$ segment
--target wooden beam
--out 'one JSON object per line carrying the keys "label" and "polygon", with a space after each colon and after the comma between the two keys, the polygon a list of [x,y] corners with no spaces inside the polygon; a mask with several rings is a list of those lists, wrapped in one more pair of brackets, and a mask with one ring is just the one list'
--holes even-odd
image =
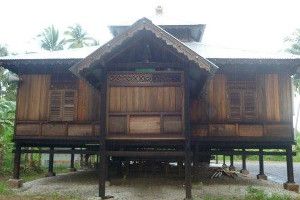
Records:
{"label": "wooden beam", "polygon": [[[259,155],[259,151],[230,151],[214,150],[210,150],[212,151],[204,152],[198,152],[199,155],[207,155],[208,153],[214,155]],[[84,150],[77,149],[73,150],[57,149],[56,149],[52,151],[56,154],[68,154],[72,153],[77,154],[99,154],[99,150],[88,150],[82,149]],[[125,154],[128,152],[129,157],[135,154],[136,153],[146,156],[155,152],[147,151],[142,152],[128,151],[121,151],[125,153],[117,153],[116,152],[118,151],[107,151],[106,154],[110,156],[115,156],[118,154],[122,157],[122,154],[123,154],[125,158]],[[170,156],[178,156],[185,155],[185,152],[179,151],[176,152],[167,152],[163,153],[159,152],[160,153],[156,154],[157,156],[162,155],[163,158],[165,156],[163,155]],[[20,151],[23,153],[38,153],[49,154],[50,150],[43,149],[39,150],[35,150],[23,149]],[[271,152],[267,151],[263,151],[263,155],[274,155],[272,156],[279,155],[286,155],[286,152],[276,152],[278,151]],[[296,152],[292,152],[292,156],[296,156]],[[14,151],[13,149],[13,153],[17,152],[16,148]]]}
{"label": "wooden beam", "polygon": [[122,68],[120,69],[129,68],[148,68],[150,67],[155,69],[156,67],[163,68],[174,68],[179,69],[183,67],[183,64],[178,62],[172,63],[166,62],[168,63],[162,62],[133,62],[131,63],[119,63],[111,64],[107,66],[109,69],[116,68]]}

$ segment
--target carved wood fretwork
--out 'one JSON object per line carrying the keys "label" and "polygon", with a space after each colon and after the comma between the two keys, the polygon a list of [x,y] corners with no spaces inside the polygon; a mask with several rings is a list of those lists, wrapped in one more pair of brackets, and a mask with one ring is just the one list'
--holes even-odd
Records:
{"label": "carved wood fretwork", "polygon": [[138,73],[136,72],[130,72],[126,73],[116,73],[110,74],[108,79],[110,85],[126,85],[147,84],[158,84],[171,83],[178,84],[182,83],[182,75],[180,72],[174,73],[167,73],[147,72]]}

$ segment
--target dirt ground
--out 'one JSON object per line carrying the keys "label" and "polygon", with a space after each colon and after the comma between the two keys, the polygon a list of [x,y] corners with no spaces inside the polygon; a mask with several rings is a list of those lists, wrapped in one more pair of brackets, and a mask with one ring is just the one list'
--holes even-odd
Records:
{"label": "dirt ground", "polygon": [[[171,200],[184,199],[185,195],[184,184],[184,179],[175,178],[156,175],[140,175],[124,178],[114,178],[106,188],[106,195],[114,195],[114,199],[123,200]],[[40,179],[25,183],[21,189],[16,190],[17,195],[40,195],[44,196],[59,195],[63,195],[69,198],[88,199],[88,200],[97,199],[98,189],[98,174],[94,171],[78,171],[80,172],[63,174],[55,177],[45,178]],[[251,176],[240,175],[235,178],[223,177],[215,179],[202,179],[202,182],[194,182],[192,191],[194,199],[202,199],[207,196],[212,197],[222,197],[230,199],[233,197],[237,198],[245,196],[246,191],[249,186],[253,186],[264,189],[267,193],[275,193],[286,194],[294,198],[300,198],[300,195],[296,193],[284,190],[281,184],[269,181],[257,180]]]}

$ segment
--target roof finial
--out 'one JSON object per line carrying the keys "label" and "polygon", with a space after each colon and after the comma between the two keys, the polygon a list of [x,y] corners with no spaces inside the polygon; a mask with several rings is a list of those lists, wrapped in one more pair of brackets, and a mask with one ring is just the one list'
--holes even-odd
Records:
{"label": "roof finial", "polygon": [[161,16],[163,14],[163,10],[162,6],[158,5],[155,10],[157,16]]}

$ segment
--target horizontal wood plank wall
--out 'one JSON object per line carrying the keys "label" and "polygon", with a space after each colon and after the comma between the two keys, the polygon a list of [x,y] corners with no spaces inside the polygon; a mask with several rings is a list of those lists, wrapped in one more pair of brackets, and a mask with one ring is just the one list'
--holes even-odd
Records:
{"label": "horizontal wood plank wall", "polygon": [[42,121],[47,120],[48,116],[48,105],[49,87],[50,75],[21,75],[20,78],[21,81],[19,89],[18,101],[17,116],[17,120],[37,120]]}

